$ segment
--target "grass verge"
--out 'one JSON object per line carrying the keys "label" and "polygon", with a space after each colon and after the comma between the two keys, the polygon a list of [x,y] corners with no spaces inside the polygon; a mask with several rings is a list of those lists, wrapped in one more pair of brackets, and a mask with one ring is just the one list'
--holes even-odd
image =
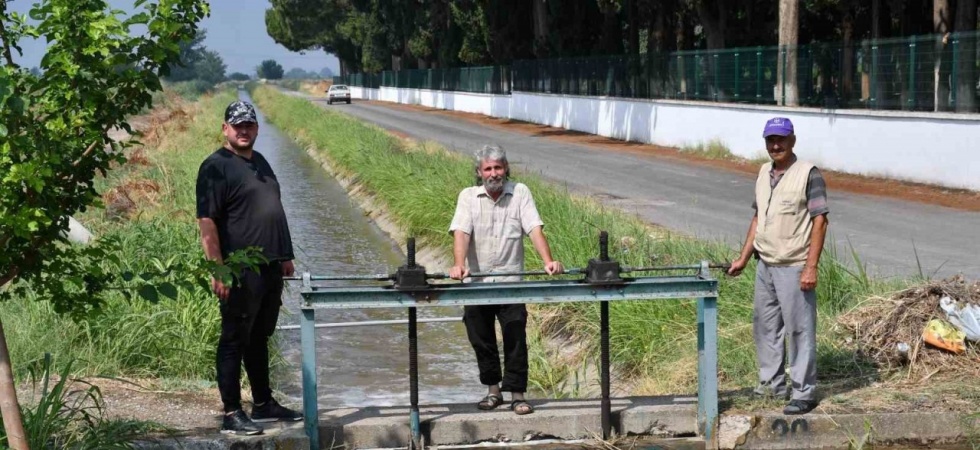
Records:
{"label": "grass verge", "polygon": [[[252,96],[275,125],[304,145],[319,150],[343,176],[354,178],[386,207],[402,229],[430,244],[449,249],[453,243],[446,231],[453,213],[458,192],[474,182],[471,161],[431,143],[413,144],[396,138],[378,128],[319,107],[303,99],[286,96],[269,87],[259,87]],[[554,256],[570,267],[580,267],[598,253],[597,232],[606,229],[611,235],[610,255],[626,265],[661,265],[693,263],[700,260],[729,261],[735,251],[724,244],[695,240],[652,227],[632,216],[587,199],[573,198],[563,187],[548,183],[532,175],[516,172],[514,178],[529,185],[546,226]],[[626,376],[639,381],[631,391],[642,394],[693,392],[696,386],[696,311],[693,301],[671,301],[667,302],[617,302],[610,305],[612,360]],[[893,288],[839,263],[838,255],[832,248],[820,263],[818,356],[821,374],[838,379],[865,378],[870,367],[833,339],[832,327],[836,315],[871,294]],[[722,388],[738,388],[754,384],[756,368],[751,333],[752,295],[755,265],[739,278],[720,278],[719,360]],[[582,353],[566,363],[577,364],[593,359],[597,352],[598,304],[564,304],[534,308],[538,330],[546,336],[562,336],[584,344]],[[532,339],[532,383],[551,395],[579,386],[573,372],[554,366],[558,356],[541,347],[542,339]],[[541,267],[535,251],[528,249],[528,268]]]}

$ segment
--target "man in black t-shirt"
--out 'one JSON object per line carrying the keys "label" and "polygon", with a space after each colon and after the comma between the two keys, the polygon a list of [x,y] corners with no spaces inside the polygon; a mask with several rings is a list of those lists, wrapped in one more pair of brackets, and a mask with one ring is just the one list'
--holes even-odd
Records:
{"label": "man in black t-shirt", "polygon": [[[230,287],[217,278],[212,278],[212,289],[219,299],[221,315],[221,333],[217,348],[217,381],[225,411],[221,433],[248,435],[262,434],[263,429],[254,422],[302,420],[301,414],[280,405],[272,397],[269,378],[268,339],[274,331],[277,323],[283,287],[282,276],[291,276],[294,272],[292,245],[285,214],[281,203],[279,183],[266,159],[252,147],[259,133],[255,109],[247,102],[235,101],[226,108],[222,131],[226,139],[225,144],[209,156],[200,166],[196,187],[197,214],[205,257],[221,264],[230,253],[250,247],[259,247],[268,262],[259,266],[258,270],[245,269]],[[254,405],[251,420],[241,408],[241,366],[243,362],[250,381]]]}

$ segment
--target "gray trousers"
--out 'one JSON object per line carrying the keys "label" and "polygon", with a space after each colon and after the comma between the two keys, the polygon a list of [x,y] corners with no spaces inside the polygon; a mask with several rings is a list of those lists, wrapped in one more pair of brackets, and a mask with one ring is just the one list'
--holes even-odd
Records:
{"label": "gray trousers", "polygon": [[786,345],[789,351],[790,376],[792,384],[792,400],[815,400],[816,382],[816,291],[802,291],[799,284],[803,266],[779,267],[768,266],[761,259],[758,264],[755,286],[753,328],[759,371],[760,386],[755,391],[762,393],[767,391],[777,396],[786,396],[785,353]]}

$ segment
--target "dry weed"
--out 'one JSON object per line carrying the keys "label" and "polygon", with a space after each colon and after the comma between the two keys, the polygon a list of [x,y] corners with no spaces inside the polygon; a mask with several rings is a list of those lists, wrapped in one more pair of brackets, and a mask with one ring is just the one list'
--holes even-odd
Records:
{"label": "dry weed", "polygon": [[[877,297],[870,299],[861,306],[841,316],[837,323],[853,335],[857,350],[886,370],[908,370],[908,377],[921,377],[920,382],[940,373],[948,377],[976,379],[980,374],[980,349],[975,345],[968,345],[966,353],[957,355],[926,345],[920,337],[929,320],[946,318],[939,304],[941,297],[948,296],[959,301],[980,304],[980,282],[968,283],[960,276],[948,279],[910,288],[897,293],[889,298]],[[899,343],[906,343],[911,348],[906,356],[897,351]]]}

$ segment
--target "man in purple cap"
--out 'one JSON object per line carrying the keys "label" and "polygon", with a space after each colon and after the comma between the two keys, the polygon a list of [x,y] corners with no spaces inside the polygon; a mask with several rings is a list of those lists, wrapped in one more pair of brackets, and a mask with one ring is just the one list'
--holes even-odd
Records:
{"label": "man in purple cap", "polygon": [[789,395],[786,384],[784,339],[788,342],[791,385],[791,400],[784,410],[784,414],[804,414],[816,407],[816,299],[817,269],[828,225],[828,209],[825,182],[820,172],[813,164],[798,160],[793,151],[796,141],[793,124],[788,118],[776,117],[766,123],[763,134],[771,162],[762,166],[755,185],[755,201],[752,206],[755,212],[751,221],[745,243],[739,257],[733,261],[728,273],[733,276],[739,275],[754,255],[758,260],[755,284],[753,332],[756,347],[760,382],[754,393],[761,395],[772,395],[784,398]]}
{"label": "man in purple cap", "polygon": [[[253,146],[259,133],[255,108],[247,102],[235,101],[226,107],[222,129],[226,141],[200,165],[196,187],[197,215],[205,257],[220,264],[233,252],[251,247],[258,247],[267,261],[255,269],[244,269],[230,287],[217,278],[212,278],[212,288],[219,300],[221,319],[221,332],[217,347],[217,381],[225,412],[220,432],[225,434],[248,435],[262,434],[263,428],[254,422],[302,420],[301,414],[277,404],[270,389],[268,340],[276,328],[283,288],[282,276],[291,276],[294,272],[292,244],[286,217],[282,206],[279,183],[267,160]],[[251,418],[242,411],[240,377],[243,362],[250,382],[253,402]]]}

